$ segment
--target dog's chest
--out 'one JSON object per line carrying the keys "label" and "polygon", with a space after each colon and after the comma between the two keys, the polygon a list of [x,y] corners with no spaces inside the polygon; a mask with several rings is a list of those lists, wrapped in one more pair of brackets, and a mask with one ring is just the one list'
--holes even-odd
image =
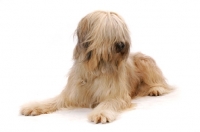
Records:
{"label": "dog's chest", "polygon": [[113,83],[112,79],[105,77],[100,76],[92,79],[90,79],[82,78],[80,81],[76,91],[78,96],[79,100],[79,102],[81,102],[85,104],[92,105],[98,104],[100,102],[104,100],[110,96],[112,92],[112,83]]}

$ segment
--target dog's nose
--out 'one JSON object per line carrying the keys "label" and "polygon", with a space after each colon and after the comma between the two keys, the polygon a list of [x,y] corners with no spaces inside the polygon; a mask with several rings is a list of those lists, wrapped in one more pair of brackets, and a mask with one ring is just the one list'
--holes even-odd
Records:
{"label": "dog's nose", "polygon": [[125,45],[123,42],[120,42],[116,44],[116,51],[119,52],[120,52],[124,49]]}
{"label": "dog's nose", "polygon": [[120,49],[123,49],[125,45],[123,44],[125,43],[120,42],[119,45]]}

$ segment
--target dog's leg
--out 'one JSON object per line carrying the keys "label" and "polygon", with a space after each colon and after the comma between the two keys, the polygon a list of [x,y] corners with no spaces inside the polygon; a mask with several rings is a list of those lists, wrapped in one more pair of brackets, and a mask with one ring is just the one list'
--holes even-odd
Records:
{"label": "dog's leg", "polygon": [[98,123],[106,123],[111,122],[115,120],[119,112],[124,109],[129,108],[132,106],[131,101],[131,99],[130,99],[127,101],[123,100],[125,99],[121,99],[117,98],[119,99],[109,99],[102,102],[96,107],[94,109],[89,115],[88,117],[91,122]]}
{"label": "dog's leg", "polygon": [[134,60],[134,63],[136,67],[141,74],[142,78],[142,83],[139,90],[138,95],[145,96],[147,95],[152,96],[157,96],[168,93],[172,90],[170,86],[167,83],[161,71],[157,65],[156,64],[156,63],[152,58],[141,53],[137,53],[133,56]]}
{"label": "dog's leg", "polygon": [[41,102],[34,102],[26,104],[22,106],[20,112],[22,115],[29,116],[34,116],[42,114],[47,114],[55,111],[63,107],[64,107],[64,95],[63,97],[61,93],[60,95],[54,98],[49,99]]}

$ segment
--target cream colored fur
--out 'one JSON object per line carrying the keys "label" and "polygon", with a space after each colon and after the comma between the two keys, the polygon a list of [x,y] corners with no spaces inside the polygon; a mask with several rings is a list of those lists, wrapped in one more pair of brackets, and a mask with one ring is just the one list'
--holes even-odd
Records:
{"label": "cream colored fur", "polygon": [[76,32],[75,32],[78,39],[77,45],[74,50],[74,64],[70,71],[67,84],[62,92],[57,96],[51,99],[39,102],[25,104],[20,111],[22,115],[31,116],[50,113],[60,109],[60,108],[75,107],[85,107],[94,108],[92,112],[89,114],[88,118],[91,122],[100,123],[104,123],[111,122],[116,119],[117,115],[122,111],[131,107],[131,99],[132,99],[138,96],[157,96],[168,93],[172,90],[166,82],[161,70],[157,67],[156,63],[152,58],[141,53],[129,54],[131,41],[126,23],[119,15],[113,12],[99,11],[95,11],[85,16],[79,23]]}

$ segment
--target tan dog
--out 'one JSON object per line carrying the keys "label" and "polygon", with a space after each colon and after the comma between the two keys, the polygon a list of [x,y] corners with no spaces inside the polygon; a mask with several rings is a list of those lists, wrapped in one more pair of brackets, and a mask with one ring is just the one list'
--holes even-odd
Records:
{"label": "tan dog", "polygon": [[60,109],[60,108],[75,107],[89,107],[94,109],[88,116],[89,120],[96,123],[104,123],[111,122],[116,119],[118,113],[132,106],[131,99],[138,96],[158,96],[170,92],[171,90],[170,86],[166,82],[161,70],[157,66],[155,62],[152,58],[141,53],[138,53],[129,55],[131,41],[126,23],[119,15],[113,12],[96,11],[87,15],[80,21],[76,30],[76,34],[78,38],[78,41],[73,53],[74,63],[69,75],[68,82],[65,88],[61,93],[61,94],[53,98],[40,102],[31,103],[24,105],[21,109],[21,115],[32,116],[50,113]]}

